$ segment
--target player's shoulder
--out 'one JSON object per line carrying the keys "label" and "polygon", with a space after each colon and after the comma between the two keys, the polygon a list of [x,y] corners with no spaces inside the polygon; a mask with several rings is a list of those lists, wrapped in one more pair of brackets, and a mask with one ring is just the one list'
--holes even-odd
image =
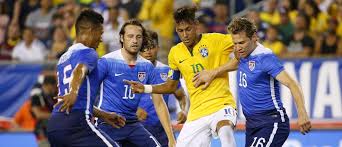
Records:
{"label": "player's shoulder", "polygon": [[251,54],[252,57],[260,57],[269,56],[273,56],[275,55],[271,49],[267,48],[261,44],[259,43],[257,43],[257,47],[256,48]]}
{"label": "player's shoulder", "polygon": [[156,64],[155,68],[158,69],[169,69],[169,66],[157,60],[156,63]]}
{"label": "player's shoulder", "polygon": [[144,66],[148,68],[152,68],[150,67],[154,68],[154,66],[151,61],[148,60],[144,58],[140,55],[138,55],[137,59],[136,63],[137,61],[137,65],[142,66]]}
{"label": "player's shoulder", "polygon": [[82,55],[87,56],[92,55],[97,57],[97,54],[95,50],[82,44],[83,43],[78,43],[74,44],[68,48],[66,52],[60,57],[58,64],[63,63],[68,60],[71,59],[72,55],[74,57],[80,55]]}
{"label": "player's shoulder", "polygon": [[181,43],[178,43],[175,45],[171,47],[170,52],[170,53],[174,52],[178,52],[182,50],[182,48],[186,48],[186,47],[183,42],[179,42]]}
{"label": "player's shoulder", "polygon": [[121,53],[121,50],[117,50],[106,54],[101,57],[101,58],[108,59],[112,59],[123,60],[123,57]]}

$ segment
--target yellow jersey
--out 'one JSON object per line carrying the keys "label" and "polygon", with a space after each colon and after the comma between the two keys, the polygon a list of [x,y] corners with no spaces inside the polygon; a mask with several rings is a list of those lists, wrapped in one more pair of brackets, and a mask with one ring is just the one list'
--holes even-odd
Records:
{"label": "yellow jersey", "polygon": [[192,121],[211,114],[218,111],[228,105],[233,106],[231,107],[236,108],[236,104],[234,99],[231,93],[229,88],[229,84],[228,73],[222,74],[215,78],[207,89],[203,90],[202,91],[201,86],[197,88],[194,87],[192,80],[195,74],[203,70],[211,70],[216,68],[228,62],[229,58],[229,54],[233,51],[233,43],[231,35],[227,35],[216,33],[210,33],[206,34],[202,34],[200,41],[193,47],[192,54],[182,42],[172,47],[168,56],[169,65],[172,70],[179,70],[184,78],[186,83],[187,88],[190,96],[190,106],[188,116],[188,120]]}

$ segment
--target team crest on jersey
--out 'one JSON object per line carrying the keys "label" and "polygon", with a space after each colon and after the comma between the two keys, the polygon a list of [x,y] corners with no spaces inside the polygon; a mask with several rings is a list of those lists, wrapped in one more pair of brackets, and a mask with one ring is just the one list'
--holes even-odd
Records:
{"label": "team crest on jersey", "polygon": [[252,72],[253,71],[255,67],[255,61],[250,61],[248,62],[249,68]]}
{"label": "team crest on jersey", "polygon": [[168,77],[168,74],[166,73],[160,73],[160,76],[163,81],[166,81]]}
{"label": "team crest on jersey", "polygon": [[146,76],[146,72],[138,72],[138,78],[140,82],[143,82],[145,80]]}
{"label": "team crest on jersey", "polygon": [[208,49],[206,48],[201,48],[200,51],[200,55],[201,53],[202,57],[207,57],[208,55]]}

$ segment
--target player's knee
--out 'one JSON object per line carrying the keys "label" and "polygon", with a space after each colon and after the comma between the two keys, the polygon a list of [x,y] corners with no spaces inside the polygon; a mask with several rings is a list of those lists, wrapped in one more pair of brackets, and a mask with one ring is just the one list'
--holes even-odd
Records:
{"label": "player's knee", "polygon": [[222,128],[224,126],[231,126],[229,127],[234,128],[234,125],[231,121],[227,120],[222,120],[218,122],[216,128],[216,132],[218,133],[221,127]]}

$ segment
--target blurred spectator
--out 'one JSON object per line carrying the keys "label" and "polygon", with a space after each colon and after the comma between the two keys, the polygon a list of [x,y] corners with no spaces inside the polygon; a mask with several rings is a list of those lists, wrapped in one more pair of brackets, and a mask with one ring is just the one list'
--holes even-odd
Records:
{"label": "blurred spectator", "polygon": [[4,42],[0,44],[0,60],[11,60],[12,58],[12,53],[13,49],[20,40],[20,32],[19,25],[14,24],[9,26],[8,25],[8,30],[4,40],[5,40]]}
{"label": "blurred spectator", "polygon": [[287,51],[284,57],[291,58],[304,58],[309,57],[312,52],[313,52],[314,46],[314,40],[307,34],[305,30],[299,29],[297,31],[296,29],[287,48]]}
{"label": "blurred spectator", "polygon": [[260,11],[260,16],[261,20],[267,23],[272,25],[276,25],[280,24],[280,15],[278,10],[277,12],[277,0],[268,0],[263,4],[265,4],[264,9],[261,13]]}
{"label": "blurred spectator", "polygon": [[155,31],[159,34],[161,44],[161,49],[159,52],[159,56],[161,61],[165,63],[167,62],[167,55],[172,45],[173,35],[174,30],[173,11],[173,0],[145,0],[142,7],[138,17],[139,19],[147,21],[150,20],[151,22],[151,29]]}
{"label": "blurred spectator", "polygon": [[0,24],[0,43],[1,45],[4,41],[5,43],[5,35],[6,29],[8,25],[10,19],[8,14],[8,10],[6,9],[8,9],[5,4],[5,2],[0,2],[0,21],[1,19]]}
{"label": "blurred spectator", "polygon": [[51,60],[55,60],[59,59],[61,55],[65,53],[68,47],[71,46],[72,42],[68,37],[63,27],[59,26],[54,29],[52,43],[49,55],[48,56],[49,59]]}
{"label": "blurred spectator", "polygon": [[[121,1],[122,3],[122,7],[126,9],[128,12],[129,18],[136,18],[137,16],[140,11],[142,3],[140,0],[123,0]],[[155,4],[164,3],[165,0],[161,0],[155,1],[153,0]],[[173,6],[173,0],[167,0],[165,1],[169,1],[172,3],[168,3],[172,5],[170,6]],[[159,9],[164,9],[161,7],[156,7]]]}
{"label": "blurred spectator", "polygon": [[336,18],[338,22],[337,31],[337,35],[342,38],[342,0],[341,2],[338,6],[337,18]]}
{"label": "blurred spectator", "polygon": [[47,43],[48,40],[50,35],[49,32],[50,27],[52,23],[52,17],[55,12],[55,9],[53,8],[50,0],[41,0],[40,3],[40,8],[34,11],[29,14],[25,23],[25,26],[33,28],[36,35],[38,39],[39,39],[45,43]]}
{"label": "blurred spectator", "polygon": [[278,28],[279,32],[281,35],[282,36],[281,39],[284,44],[288,44],[292,35],[293,35],[294,31],[294,27],[290,20],[289,15],[289,13],[284,9],[283,8],[280,12],[281,16],[281,22],[279,26],[278,24]]}
{"label": "blurred spectator", "polygon": [[113,7],[109,8],[109,13],[108,17],[109,21],[108,23],[104,25],[104,32],[102,37],[103,42],[105,45],[107,51],[111,52],[122,48],[120,41],[119,32],[124,22],[123,22],[122,18],[119,18],[119,8],[117,7]]}
{"label": "blurred spectator", "polygon": [[25,26],[25,21],[26,21],[29,14],[34,11],[38,9],[39,9],[39,0],[17,0],[17,3],[18,1],[20,5],[18,6],[20,7],[19,18],[18,20],[20,25],[20,28],[24,28]]}
{"label": "blurred spectator", "polygon": [[17,60],[22,62],[26,62],[43,61],[45,57],[46,53],[46,49],[43,43],[34,37],[33,29],[29,28],[25,28],[23,32],[23,40],[16,45],[13,50],[12,57],[12,59]]}
{"label": "blurred spectator", "polygon": [[323,32],[327,30],[327,21],[329,17],[328,17],[327,13],[320,12],[319,8],[318,7],[313,0],[306,0],[305,4],[304,5],[304,9],[301,11],[305,14],[309,17],[310,17],[310,21],[309,30],[310,30],[309,35],[310,33],[311,37],[314,37]]}
{"label": "blurred spectator", "polygon": [[103,13],[107,8],[106,3],[101,0],[94,0],[90,5],[91,8],[95,11],[101,14],[103,14]]}
{"label": "blurred spectator", "polygon": [[199,22],[197,28],[197,32],[198,34],[207,33],[209,32],[208,25],[208,21],[207,23],[206,17],[209,17],[207,16],[203,15],[199,17],[198,20]]}
{"label": "blurred spectator", "polygon": [[64,16],[60,13],[55,13],[52,17],[52,25],[53,29],[54,27],[63,26],[64,18]]}
{"label": "blurred spectator", "polygon": [[216,32],[226,34],[227,32],[226,28],[229,21],[229,8],[227,2],[223,0],[217,0],[213,8],[213,9],[215,16],[213,20],[214,21],[209,24],[209,31],[212,32]]}
{"label": "blurred spectator", "polygon": [[15,114],[14,118],[14,122],[13,122],[11,130],[14,131],[28,131],[33,132],[36,124],[36,121],[33,116],[31,112],[31,100],[27,100],[21,107],[17,113]]}
{"label": "blurred spectator", "polygon": [[57,95],[56,77],[51,75],[48,75],[44,77],[44,79],[41,88],[34,88],[31,93],[31,103],[31,107],[32,113],[37,122],[35,128],[34,132],[36,136],[41,143],[46,143],[47,139],[47,123],[51,113],[52,112],[55,101],[53,97]]}
{"label": "blurred spectator", "polygon": [[278,31],[276,27],[274,26],[269,26],[267,30],[265,42],[264,40],[263,44],[264,46],[272,50],[274,54],[275,54],[279,57],[283,57],[282,56],[286,49],[285,50],[285,45],[279,40]]}
{"label": "blurred spectator", "polygon": [[333,30],[329,30],[323,35],[318,37],[317,41],[316,39],[315,50],[315,55],[322,56],[337,56],[335,55],[341,56],[342,50],[342,40],[340,40],[338,36],[337,36],[335,31]]}
{"label": "blurred spectator", "polygon": [[[280,13],[285,12],[285,10],[288,14],[288,18],[289,17],[291,22],[294,23],[297,15],[298,13],[297,9],[298,1],[296,0],[281,0],[280,3]],[[280,16],[281,18],[284,16]]]}
{"label": "blurred spectator", "polygon": [[259,14],[258,10],[254,9],[250,9],[247,13],[247,18],[249,19],[256,25],[257,29],[257,36],[262,40],[264,40],[266,35],[266,30],[269,25],[261,20],[260,18],[260,14]]}

